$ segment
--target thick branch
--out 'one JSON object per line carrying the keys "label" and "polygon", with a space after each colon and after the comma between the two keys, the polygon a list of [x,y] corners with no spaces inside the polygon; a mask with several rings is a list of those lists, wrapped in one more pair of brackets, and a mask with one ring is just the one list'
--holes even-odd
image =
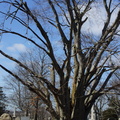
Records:
{"label": "thick branch", "polygon": [[29,41],[39,48],[46,52],[48,55],[48,53],[45,48],[42,47],[36,43],[36,42],[29,38],[19,33],[12,31],[11,31],[0,29],[1,32],[2,30],[2,33],[9,33],[20,36],[21,37]]}
{"label": "thick branch", "polygon": [[68,42],[68,41],[60,25],[60,23],[59,19],[58,14],[52,2],[50,1],[52,0],[48,0],[49,3],[52,9],[55,16],[56,22],[57,22],[57,26],[59,30],[61,36],[64,44],[67,44]]}
{"label": "thick branch", "polygon": [[26,83],[20,78],[15,74],[9,70],[4,67],[5,66],[0,65],[0,67],[13,76],[18,80],[24,85],[28,87],[31,91],[37,94],[44,102],[49,108],[50,109],[46,109],[56,118],[59,119],[59,117],[56,112],[52,106],[51,101],[50,102],[47,98],[46,100],[46,97],[45,97],[43,92],[36,88],[34,87],[36,86],[32,86]]}
{"label": "thick branch", "polygon": [[57,94],[58,90],[46,79],[41,76],[38,75],[26,66],[19,61],[12,57],[6,54],[2,51],[0,49],[0,52],[2,55],[15,62],[28,71],[29,73],[43,81],[45,84],[46,82],[47,87],[49,88],[52,93]]}
{"label": "thick branch", "polygon": [[113,74],[118,68],[114,68],[116,69],[112,69],[114,70],[110,72],[105,81],[99,90],[99,92],[103,91],[105,88],[109,80]]}

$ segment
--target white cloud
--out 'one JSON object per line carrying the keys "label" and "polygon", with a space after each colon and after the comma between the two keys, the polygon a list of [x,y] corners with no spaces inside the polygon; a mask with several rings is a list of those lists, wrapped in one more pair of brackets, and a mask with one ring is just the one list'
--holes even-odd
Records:
{"label": "white cloud", "polygon": [[[107,14],[105,8],[98,3],[98,4],[95,5],[95,4],[92,5],[90,10],[86,13],[85,18],[88,17],[88,19],[85,23],[82,28],[82,31],[86,32],[87,31],[94,34],[95,35],[101,35],[102,29],[107,18]],[[116,17],[119,10],[119,8],[116,8],[116,9],[113,13],[111,17],[111,18],[110,24],[111,26],[114,21]],[[84,9],[85,6],[84,5],[82,9]]]}
{"label": "white cloud", "polygon": [[14,44],[13,46],[9,47],[6,48],[10,51],[12,51],[22,52],[26,51],[26,46],[23,44],[16,44],[18,43]]}
{"label": "white cloud", "polygon": [[[107,19],[107,15],[106,11],[104,7],[101,3],[97,2],[99,3],[94,3],[91,5],[91,9],[87,12],[83,18],[83,21],[86,17],[88,18],[86,22],[84,23],[82,27],[82,31],[85,32],[92,33],[92,34],[97,36],[101,35],[103,27],[104,27],[104,23],[105,23]],[[119,10],[119,6],[118,8],[116,8],[112,14],[110,22],[110,24],[111,26],[113,22],[114,22]],[[85,10],[84,9],[86,8],[86,5],[79,5],[80,10],[81,12]],[[70,18],[70,17],[68,13],[66,13],[66,14],[68,18],[69,20]],[[66,19],[63,15],[63,19],[66,23]],[[111,7],[115,7],[114,5]]]}

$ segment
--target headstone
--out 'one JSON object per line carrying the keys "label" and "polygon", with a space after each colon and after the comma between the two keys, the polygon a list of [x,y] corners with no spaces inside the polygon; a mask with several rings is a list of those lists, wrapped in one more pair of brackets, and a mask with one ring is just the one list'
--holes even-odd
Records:
{"label": "headstone", "polygon": [[30,120],[30,117],[28,116],[23,116],[22,115],[21,120]]}
{"label": "headstone", "polygon": [[23,116],[19,117],[16,117],[15,120],[30,120],[30,117],[28,116]]}
{"label": "headstone", "polygon": [[5,113],[0,116],[0,120],[12,120],[11,116],[9,114]]}

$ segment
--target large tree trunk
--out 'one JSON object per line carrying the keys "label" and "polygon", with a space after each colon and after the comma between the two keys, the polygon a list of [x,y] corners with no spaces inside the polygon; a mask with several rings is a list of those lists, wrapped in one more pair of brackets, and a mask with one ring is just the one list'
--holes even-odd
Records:
{"label": "large tree trunk", "polygon": [[72,108],[68,107],[71,108],[67,110],[67,111],[63,109],[60,107],[59,108],[59,116],[60,116],[59,120],[87,120],[89,112],[90,112],[90,107],[88,110],[84,104],[84,101],[80,100],[81,101],[77,101],[75,106],[73,107],[75,108]]}
{"label": "large tree trunk", "polygon": [[81,101],[77,101],[73,112],[74,112],[72,117],[71,120],[87,120],[88,114],[89,112],[86,108],[83,101],[79,100]]}
{"label": "large tree trunk", "polygon": [[71,120],[87,120],[87,116],[85,112],[82,112],[82,110],[78,112],[80,113],[77,115],[77,113],[75,117],[74,115],[74,118]]}
{"label": "large tree trunk", "polygon": [[75,109],[75,112],[73,118],[67,118],[66,114],[68,113],[64,114],[63,115],[63,111],[61,109],[60,119],[58,120],[87,120],[88,114],[88,112],[84,109],[85,110],[81,109]]}

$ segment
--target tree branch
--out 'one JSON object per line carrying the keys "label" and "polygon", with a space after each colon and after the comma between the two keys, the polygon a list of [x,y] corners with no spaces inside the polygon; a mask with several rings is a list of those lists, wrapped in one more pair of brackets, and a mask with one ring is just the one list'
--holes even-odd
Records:
{"label": "tree branch", "polygon": [[50,89],[53,94],[57,94],[59,92],[58,89],[57,89],[46,79],[41,76],[38,75],[30,69],[23,64],[19,61],[12,57],[6,54],[2,51],[0,49],[0,52],[2,55],[15,62],[18,64],[19,64],[19,66],[23,67],[25,69],[31,74],[35,76],[35,77],[40,79],[41,80],[45,83],[46,83],[47,87]]}

